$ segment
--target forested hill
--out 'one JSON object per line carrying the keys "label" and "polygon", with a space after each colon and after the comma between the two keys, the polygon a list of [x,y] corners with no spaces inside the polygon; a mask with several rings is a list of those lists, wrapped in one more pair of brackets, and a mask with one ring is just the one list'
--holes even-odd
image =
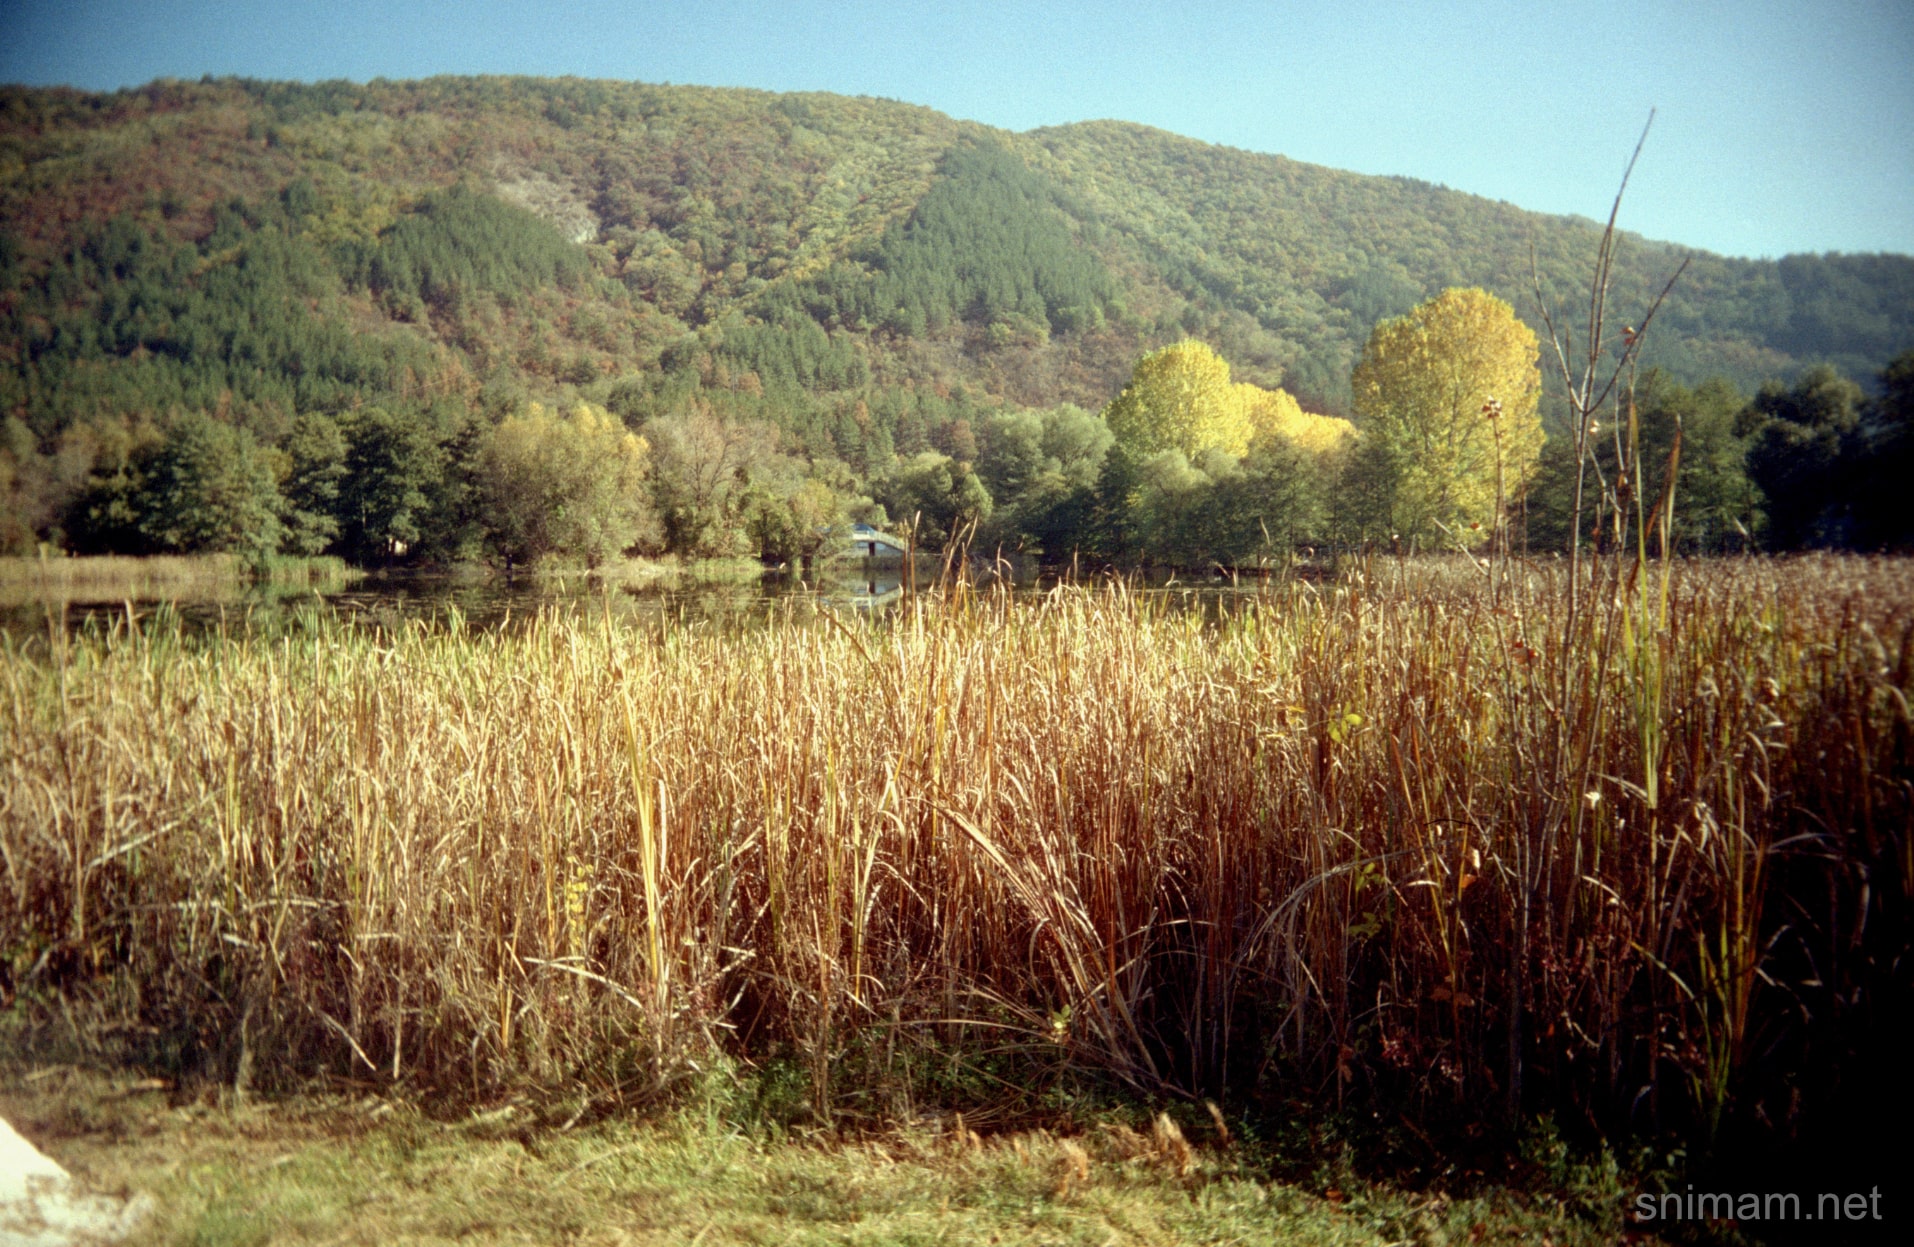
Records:
{"label": "forested hill", "polygon": [[[1536,272],[1552,311],[1585,318],[1587,283],[1600,228],[1586,218],[1547,216],[1411,179],[1365,176],[1208,144],[1125,123],[1097,122],[1032,132],[1048,158],[1039,165],[1077,192],[1120,237],[1127,262],[1211,317],[1220,312],[1243,336],[1268,335],[1267,350],[1286,367],[1289,387],[1334,406],[1341,402],[1355,356],[1376,320],[1400,314],[1446,286],[1481,286],[1507,300],[1542,335],[1534,292]],[[1871,379],[1888,357],[1914,343],[1914,258],[1895,255],[1796,255],[1777,262],[1736,260],[1629,235],[1620,256],[1614,306],[1632,316],[1646,306],[1687,255],[1694,258],[1669,299],[1649,360],[1690,385],[1719,374],[1747,389],[1813,362],[1832,362],[1860,379]]]}
{"label": "forested hill", "polygon": [[[1286,386],[1316,411],[1346,411],[1351,366],[1372,325],[1451,285],[1484,285],[1536,324],[1529,256],[1557,307],[1576,308],[1596,246],[1597,227],[1402,179],[1362,176],[1214,146],[1115,121],[1009,134],[889,100],[570,80],[444,78],[405,83],[162,82],[112,94],[0,87],[0,395],[9,506],[36,528],[175,411],[202,411],[289,455],[309,415],[372,408],[419,413],[448,446],[464,410],[495,420],[536,400],[590,399],[631,423],[693,409],[782,429],[790,451],[872,474],[894,455],[935,446],[960,457],[975,413],[1002,405],[1101,407],[1146,349],[1192,335],[1212,343],[1247,381]],[[1775,263],[1697,255],[1658,324],[1648,359],[1687,384],[1719,374],[1744,389],[1824,360],[1865,381],[1914,340],[1914,259],[1901,256],[1794,256]],[[1632,316],[1687,253],[1630,237],[1622,251],[1616,307]]]}

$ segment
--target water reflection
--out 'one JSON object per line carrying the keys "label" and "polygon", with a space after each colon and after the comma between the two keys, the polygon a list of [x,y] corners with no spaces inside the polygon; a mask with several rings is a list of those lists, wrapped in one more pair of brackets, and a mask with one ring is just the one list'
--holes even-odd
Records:
{"label": "water reflection", "polygon": [[[629,625],[746,624],[829,609],[881,620],[900,608],[915,593],[931,592],[957,569],[927,556],[910,566],[898,560],[827,565],[813,570],[733,568],[718,576],[694,573],[628,579],[590,575],[510,576],[481,569],[376,572],[322,588],[217,583],[117,592],[96,587],[32,590],[16,583],[0,602],[0,631],[16,639],[174,618],[187,633],[271,636],[305,631],[322,615],[380,633],[415,624],[508,630],[543,613]],[[1214,617],[1232,600],[1261,593],[1267,582],[1145,572],[1123,577],[1132,590]],[[1060,583],[1106,584],[1113,576],[1041,566],[1034,559],[976,561],[960,570],[968,582],[979,587],[1005,586],[1020,594],[1046,592]]]}

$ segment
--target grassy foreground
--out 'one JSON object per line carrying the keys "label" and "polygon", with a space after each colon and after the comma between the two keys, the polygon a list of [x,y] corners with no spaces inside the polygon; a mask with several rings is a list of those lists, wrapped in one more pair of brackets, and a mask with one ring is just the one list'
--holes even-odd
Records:
{"label": "grassy foreground", "polygon": [[693,1107],[642,1123],[608,1122],[569,1131],[529,1130],[511,1106],[435,1122],[401,1098],[311,1096],[234,1108],[128,1078],[108,1079],[63,1066],[0,1074],[0,1113],[34,1137],[93,1190],[153,1195],[158,1210],[132,1242],[204,1244],[325,1243],[834,1244],[1152,1244],[1613,1243],[1622,1232],[1625,1201],[1619,1190],[1562,1188],[1536,1197],[1501,1190],[1462,1199],[1368,1184],[1330,1162],[1298,1182],[1271,1181],[1249,1157],[1209,1141],[1191,1149],[1111,1121],[1066,1137],[1036,1130],[981,1139],[959,1134],[955,1123],[897,1127],[854,1143],[777,1140],[740,1133]]}
{"label": "grassy foreground", "polygon": [[1243,1121],[1317,1106],[1377,1105],[1425,1140],[1547,1112],[1585,1135],[1681,1137],[1699,1156],[1724,1138],[1808,1139],[1841,1096],[1866,1102],[1906,1008],[1914,787],[1914,563],[1832,559],[1598,566],[1584,584],[1543,563],[1490,582],[1464,564],[1377,564],[1332,587],[1284,586],[1210,621],[1122,590],[1061,589],[1033,602],[961,590],[920,598],[883,625],[797,614],[765,627],[663,622],[647,630],[548,616],[505,634],[421,627],[378,636],[314,616],[270,641],[125,630],[24,644],[0,654],[0,992],[31,1042],[247,1091],[346,1077],[445,1107],[538,1096],[546,1124],[673,1104],[721,1059],[766,1070],[767,1115],[792,1128],[871,1130],[958,1108],[1007,1131],[1054,1119],[1085,1075],[1164,1104],[1214,1098]]}

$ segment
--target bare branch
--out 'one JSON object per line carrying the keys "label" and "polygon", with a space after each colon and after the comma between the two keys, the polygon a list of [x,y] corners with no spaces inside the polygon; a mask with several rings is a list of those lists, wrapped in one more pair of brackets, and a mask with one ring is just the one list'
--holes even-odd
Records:
{"label": "bare branch", "polygon": [[1572,394],[1574,383],[1571,367],[1568,362],[1567,355],[1573,345],[1565,347],[1562,334],[1557,328],[1551,310],[1543,293],[1539,276],[1539,264],[1533,239],[1531,243],[1531,277],[1537,309],[1548,332],[1550,345],[1555,354],[1565,387]]}
{"label": "bare branch", "polygon": [[1591,404],[1591,408],[1599,408],[1612,396],[1621,376],[1639,355],[1640,343],[1645,336],[1649,325],[1661,309],[1666,299],[1692,260],[1692,255],[1685,256],[1675,272],[1669,279],[1658,296],[1650,305],[1643,317],[1633,339],[1629,342],[1599,397]]}
{"label": "bare branch", "polygon": [[1603,233],[1597,259],[1595,278],[1591,286],[1591,302],[1588,346],[1589,376],[1593,375],[1601,355],[1600,344],[1617,238],[1616,223],[1623,198],[1655,117],[1655,110],[1651,108],[1648,119],[1626,166]]}

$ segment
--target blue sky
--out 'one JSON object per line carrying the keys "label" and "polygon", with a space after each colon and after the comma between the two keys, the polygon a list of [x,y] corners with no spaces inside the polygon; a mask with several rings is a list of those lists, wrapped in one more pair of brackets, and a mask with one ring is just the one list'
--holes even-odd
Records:
{"label": "blue sky", "polygon": [[1196,138],[1367,173],[1408,175],[1543,211],[1604,216],[1624,161],[1651,106],[1658,118],[1623,211],[1623,226],[1650,236],[1744,257],[1827,250],[1914,252],[1914,4],[1907,0],[1845,0],[1658,3],[1482,0],[1469,3],[1047,3],[704,0],[678,3],[554,0],[547,4],[237,0],[0,0],[0,81],[103,89],[206,74],[308,80],[418,77],[444,73],[530,73],[887,96],[1012,130],[1100,117],[1142,122]]}

